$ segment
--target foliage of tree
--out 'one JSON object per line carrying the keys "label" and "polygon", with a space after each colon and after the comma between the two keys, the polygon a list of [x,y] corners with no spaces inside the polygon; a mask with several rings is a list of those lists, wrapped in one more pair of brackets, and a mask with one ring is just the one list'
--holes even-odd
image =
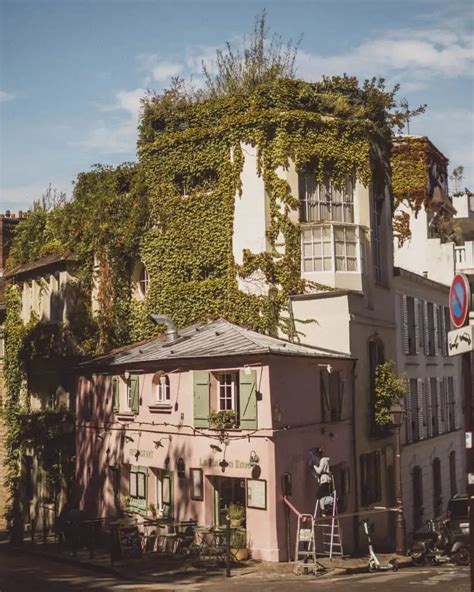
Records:
{"label": "foliage of tree", "polygon": [[376,370],[375,391],[375,421],[378,426],[388,426],[392,423],[390,410],[393,405],[401,402],[407,391],[407,380],[406,376],[400,376],[394,371],[394,361],[385,361],[377,366]]}

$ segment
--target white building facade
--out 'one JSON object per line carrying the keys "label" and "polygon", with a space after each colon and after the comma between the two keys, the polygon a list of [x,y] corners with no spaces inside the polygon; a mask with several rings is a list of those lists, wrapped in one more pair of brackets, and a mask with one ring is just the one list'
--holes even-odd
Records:
{"label": "white building facade", "polygon": [[448,500],[455,494],[465,492],[465,460],[463,452],[464,440],[461,402],[463,389],[460,357],[448,357],[447,344],[447,333],[450,329],[448,302],[449,287],[400,268],[395,268],[395,286],[397,333],[397,356],[399,371],[407,375],[408,390],[405,400],[406,418],[401,432],[402,452],[402,486],[408,538],[429,519],[438,517],[446,512]]}

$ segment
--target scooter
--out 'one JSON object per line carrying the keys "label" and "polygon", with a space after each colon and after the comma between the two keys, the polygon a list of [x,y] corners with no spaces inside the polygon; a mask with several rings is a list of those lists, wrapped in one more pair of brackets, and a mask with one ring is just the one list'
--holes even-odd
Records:
{"label": "scooter", "polygon": [[430,565],[435,565],[444,563],[453,562],[459,565],[469,565],[469,546],[464,536],[455,536],[451,528],[449,520],[442,521],[428,520],[425,527],[417,531],[414,535],[414,542],[410,551],[410,555],[415,566]]}
{"label": "scooter", "polygon": [[378,559],[374,551],[371,539],[369,530],[368,519],[365,519],[361,521],[361,525],[362,524],[367,537],[368,543],[369,554],[368,569],[370,573],[377,571],[398,571],[398,562],[396,558],[391,559],[388,563],[382,564]]}

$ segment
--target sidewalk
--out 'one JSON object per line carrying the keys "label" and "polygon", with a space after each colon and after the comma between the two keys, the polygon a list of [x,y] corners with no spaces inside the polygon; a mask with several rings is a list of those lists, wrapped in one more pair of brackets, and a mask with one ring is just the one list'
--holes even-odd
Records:
{"label": "sidewalk", "polygon": [[[81,548],[75,557],[66,549],[59,553],[57,545],[49,540],[45,545],[41,542],[34,545],[27,541],[22,547],[12,547],[3,540],[0,544],[0,552],[11,553],[21,552],[72,565],[78,565],[109,574],[124,580],[132,581],[162,583],[170,582],[191,583],[201,582],[205,579],[213,579],[217,580],[225,578],[225,567],[206,564],[201,567],[195,567],[181,557],[153,554],[137,559],[122,560],[111,564],[109,553],[102,550],[96,550],[94,558],[90,558],[89,551]],[[297,581],[308,578],[314,578],[314,575],[295,575],[293,571],[293,563],[274,563],[251,560],[243,563],[232,565],[232,578],[236,579],[273,581],[278,580]],[[324,578],[367,572],[367,557],[329,559],[325,557],[317,560],[325,568],[317,575]],[[412,565],[409,557],[397,556],[400,568]],[[378,556],[381,563],[387,562],[394,554]]]}

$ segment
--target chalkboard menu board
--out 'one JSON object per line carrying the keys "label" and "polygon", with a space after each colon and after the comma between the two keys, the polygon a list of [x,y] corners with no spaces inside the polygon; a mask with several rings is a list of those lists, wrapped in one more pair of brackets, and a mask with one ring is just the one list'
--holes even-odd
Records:
{"label": "chalkboard menu board", "polygon": [[134,525],[135,526],[128,526],[118,527],[118,540],[122,559],[142,557],[142,548],[141,539],[138,526]]}

